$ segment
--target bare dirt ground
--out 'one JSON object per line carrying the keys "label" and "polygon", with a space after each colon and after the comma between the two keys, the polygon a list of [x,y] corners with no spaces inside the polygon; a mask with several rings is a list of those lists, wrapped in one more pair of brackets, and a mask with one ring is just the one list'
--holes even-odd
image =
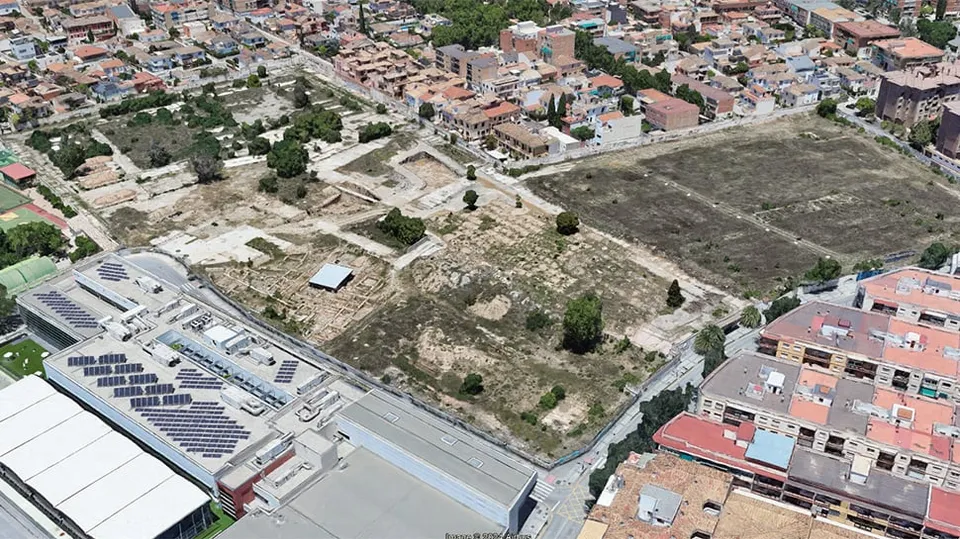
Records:
{"label": "bare dirt ground", "polygon": [[[397,291],[386,305],[327,345],[332,354],[371,372],[388,376],[391,382],[430,397],[500,435],[517,437],[532,450],[555,456],[580,446],[628,397],[613,386],[633,385],[651,375],[665,360],[655,349],[617,348],[616,340],[650,327],[663,318],[707,319],[724,298],[713,295],[690,299],[680,313],[672,313],[664,304],[668,282],[650,273],[619,246],[588,229],[567,238],[555,233],[552,217],[530,207],[515,209],[513,201],[498,193],[487,193],[488,200],[473,212],[444,210],[433,214],[428,226],[444,243],[446,248],[413,264],[398,276]],[[559,349],[560,324],[567,300],[591,291],[603,298],[608,341],[596,352],[581,356]],[[459,393],[462,378],[473,371],[483,376],[485,391],[474,399]],[[563,386],[569,396],[551,411],[538,407],[539,398],[557,384]],[[548,327],[527,329],[527,317],[537,311],[550,317]],[[688,329],[684,323],[660,334],[665,345]]]}
{"label": "bare dirt ground", "polygon": [[840,259],[848,270],[857,261],[913,250],[918,252],[934,240],[953,237],[960,228],[960,218],[948,210],[957,203],[957,190],[913,160],[876,143],[865,135],[811,115],[701,137],[674,144],[650,146],[582,161],[565,173],[536,175],[525,183],[540,196],[580,213],[582,220],[614,234],[655,248],[698,277],[734,292],[764,293],[775,288],[783,278],[801,275],[815,263],[818,256],[832,255]]}
{"label": "bare dirt ground", "polygon": [[[337,357],[445,407],[484,428],[545,455],[558,456],[583,444],[630,398],[624,388],[638,385],[664,364],[672,343],[740,303],[680,273],[663,272],[663,260],[588,227],[569,237],[556,233],[553,215],[528,202],[515,208],[514,194],[496,183],[465,180],[465,156],[426,144],[430,136],[396,116],[376,114],[367,103],[358,107],[318,84],[310,98],[344,115],[343,143],[310,143],[310,170],[317,178],[288,186],[281,180],[277,194],[259,192],[259,180],[270,173],[261,157],[243,157],[227,161],[222,182],[198,186],[190,167],[144,170],[138,182],[128,177],[116,184],[84,192],[84,197],[101,197],[125,188],[134,195],[100,212],[126,245],[153,245],[186,257],[220,288],[283,330],[303,336]],[[603,301],[606,339],[596,351],[582,356],[560,349],[561,321],[568,301],[585,293],[596,293]],[[283,88],[231,93],[223,99],[238,121],[249,123],[288,112]],[[385,240],[375,223],[393,207],[425,220],[430,233],[413,249]],[[355,278],[337,293],[310,288],[307,281],[323,264],[333,262],[353,267]],[[398,131],[391,137],[359,145],[356,130],[370,121],[390,121]],[[680,277],[688,301],[679,310],[667,309],[665,301],[670,279]],[[485,390],[476,397],[459,391],[465,374],[481,373]],[[542,394],[562,385],[567,395],[553,410],[539,406]],[[461,198],[468,188],[480,195],[479,209],[466,212]],[[282,136],[282,126],[262,135],[273,141]],[[305,196],[295,195],[300,185],[307,187]]]}

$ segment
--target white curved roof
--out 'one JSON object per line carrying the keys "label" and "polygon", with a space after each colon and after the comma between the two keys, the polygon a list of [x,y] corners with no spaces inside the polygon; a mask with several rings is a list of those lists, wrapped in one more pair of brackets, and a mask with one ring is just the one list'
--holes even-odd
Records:
{"label": "white curved roof", "polygon": [[210,500],[205,493],[92,414],[86,411],[37,376],[28,376],[0,391],[0,461],[35,491],[95,539],[152,539]]}

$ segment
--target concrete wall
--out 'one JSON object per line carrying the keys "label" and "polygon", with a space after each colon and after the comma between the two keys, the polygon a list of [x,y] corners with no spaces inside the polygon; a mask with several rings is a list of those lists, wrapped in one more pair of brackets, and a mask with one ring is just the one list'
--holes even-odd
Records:
{"label": "concrete wall", "polygon": [[339,431],[348,436],[351,443],[368,449],[387,461],[409,473],[458,502],[486,517],[508,528],[511,533],[517,533],[519,524],[516,513],[520,507],[508,508],[481,494],[400,449],[366,429],[340,416],[337,422]]}

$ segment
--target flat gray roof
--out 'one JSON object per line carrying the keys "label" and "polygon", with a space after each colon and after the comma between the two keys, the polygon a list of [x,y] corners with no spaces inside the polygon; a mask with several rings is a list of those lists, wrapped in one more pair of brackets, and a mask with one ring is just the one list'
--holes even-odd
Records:
{"label": "flat gray roof", "polygon": [[285,507],[272,516],[255,513],[247,515],[220,535],[221,539],[372,539],[395,538],[441,538],[448,534],[497,533],[503,531],[502,527],[460,504],[367,450],[359,447],[344,459],[345,467],[334,471],[306,490]]}
{"label": "flat gray roof", "polygon": [[841,430],[852,431],[862,435],[866,434],[867,425],[869,420],[869,416],[853,413],[852,407],[845,405],[858,400],[864,403],[872,403],[875,390],[874,386],[866,382],[857,381],[846,379],[839,379],[835,389],[836,393],[834,402],[829,411],[827,421],[828,425]]}
{"label": "flat gray roof", "polygon": [[[702,392],[738,401],[765,409],[788,415],[791,401],[801,368],[800,364],[785,362],[774,358],[753,353],[744,353],[728,360],[707,377],[701,386]],[[765,391],[759,394],[750,392],[749,388],[757,384],[762,387],[766,379],[760,375],[762,371],[775,371],[784,374],[783,392],[779,394]]]}
{"label": "flat gray roof", "polygon": [[371,432],[425,463],[507,507],[513,506],[514,501],[536,472],[501,452],[485,445],[473,435],[467,435],[407,403],[378,391],[369,393],[341,411],[342,417]]}
{"label": "flat gray roof", "polygon": [[879,507],[893,512],[906,514],[923,519],[926,512],[930,486],[896,477],[873,467],[863,486],[844,479],[850,468],[850,463],[798,448],[794,453],[788,475],[789,479],[829,491],[841,493],[861,501],[863,505]]}

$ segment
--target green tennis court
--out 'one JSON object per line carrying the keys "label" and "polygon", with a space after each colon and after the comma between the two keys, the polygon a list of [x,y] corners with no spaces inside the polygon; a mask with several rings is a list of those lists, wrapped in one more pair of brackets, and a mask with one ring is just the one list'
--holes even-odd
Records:
{"label": "green tennis court", "polygon": [[0,212],[4,212],[31,202],[31,199],[8,187],[0,185]]}
{"label": "green tennis court", "polygon": [[0,214],[0,230],[7,231],[19,225],[34,222],[41,222],[46,221],[43,217],[32,211],[26,208],[18,208],[13,210]]}

